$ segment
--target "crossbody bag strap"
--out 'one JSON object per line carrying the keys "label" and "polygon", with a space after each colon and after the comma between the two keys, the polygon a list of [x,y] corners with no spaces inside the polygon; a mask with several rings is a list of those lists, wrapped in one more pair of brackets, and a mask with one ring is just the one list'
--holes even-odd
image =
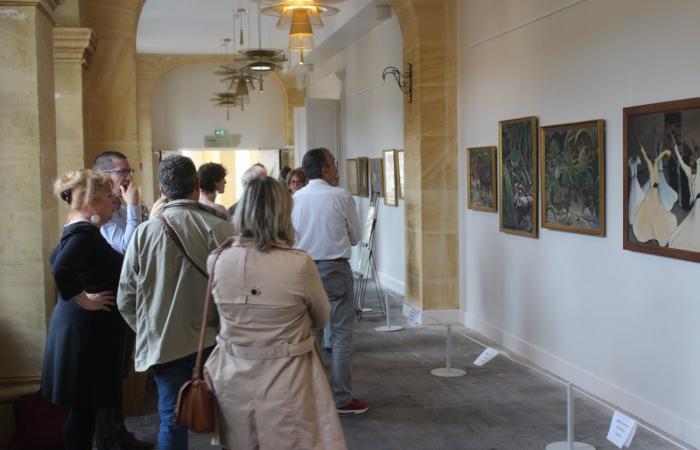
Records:
{"label": "crossbody bag strap", "polygon": [[193,379],[202,379],[202,356],[204,345],[206,323],[209,311],[209,306],[211,302],[213,278],[216,264],[222,251],[217,252],[208,278],[208,282],[203,311],[198,347],[196,362],[193,372]]}
{"label": "crossbody bag strap", "polygon": [[167,234],[171,238],[191,264],[205,277],[209,277],[208,276],[207,272],[200,267],[192,258],[185,249],[183,244],[179,237],[168,221],[162,213],[160,219],[164,226]]}

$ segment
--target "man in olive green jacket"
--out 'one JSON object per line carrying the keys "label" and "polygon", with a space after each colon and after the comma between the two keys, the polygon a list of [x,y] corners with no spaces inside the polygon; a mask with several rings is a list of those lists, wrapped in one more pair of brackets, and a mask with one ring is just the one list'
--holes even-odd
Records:
{"label": "man in olive green jacket", "polygon": [[[119,309],[126,322],[136,333],[135,370],[140,371],[153,370],[159,397],[158,407],[161,421],[157,446],[162,450],[187,448],[187,429],[175,420],[174,413],[177,394],[181,386],[191,378],[197,349],[207,283],[207,278],[188,259],[167,232],[164,224],[157,217],[138,226],[126,253],[121,274],[117,299]],[[170,200],[162,209],[162,214],[181,241],[183,247],[198,267],[206,270],[207,255],[233,234],[233,228],[223,214],[198,202],[199,186],[194,163],[188,158],[176,155],[162,161],[159,176],[162,193]],[[213,307],[205,334],[205,347],[212,347],[218,330],[218,318]]]}

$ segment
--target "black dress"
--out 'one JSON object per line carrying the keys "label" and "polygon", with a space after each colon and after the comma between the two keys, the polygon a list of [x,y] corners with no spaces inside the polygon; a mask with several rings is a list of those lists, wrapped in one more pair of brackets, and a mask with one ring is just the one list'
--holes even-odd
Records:
{"label": "black dress", "polygon": [[78,222],[65,227],[59,244],[51,255],[52,272],[58,291],[58,303],[52,314],[49,326],[45,351],[42,376],[42,392],[56,404],[70,407],[99,409],[116,406],[121,402],[122,357],[125,340],[126,325],[115,306],[110,312],[85,310],[72,299],[83,291],[93,293],[109,290],[116,295],[123,256],[112,249],[101,235],[98,228],[87,222]]}

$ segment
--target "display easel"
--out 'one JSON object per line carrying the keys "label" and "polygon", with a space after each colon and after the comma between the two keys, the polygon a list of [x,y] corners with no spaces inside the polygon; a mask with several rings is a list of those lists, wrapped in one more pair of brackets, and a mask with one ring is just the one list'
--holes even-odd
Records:
{"label": "display easel", "polygon": [[358,279],[357,289],[355,291],[355,298],[356,316],[358,320],[361,320],[365,313],[371,311],[366,308],[364,304],[367,290],[367,284],[370,276],[372,277],[379,302],[379,306],[381,311],[378,315],[386,317],[387,321],[386,326],[378,327],[374,330],[383,332],[390,331],[400,331],[403,327],[390,324],[390,308],[388,302],[388,298],[384,293],[380,284],[373,253],[373,246],[377,214],[378,198],[378,193],[372,193],[371,199],[365,226],[365,230],[360,245],[360,257],[358,266],[355,275]]}

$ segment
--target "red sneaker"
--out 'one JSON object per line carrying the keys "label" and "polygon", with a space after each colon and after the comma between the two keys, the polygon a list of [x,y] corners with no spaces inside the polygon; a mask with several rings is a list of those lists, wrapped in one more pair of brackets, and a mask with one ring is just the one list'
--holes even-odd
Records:
{"label": "red sneaker", "polygon": [[361,414],[367,412],[369,408],[366,402],[356,399],[352,399],[348,404],[344,406],[336,409],[339,415],[356,415]]}

